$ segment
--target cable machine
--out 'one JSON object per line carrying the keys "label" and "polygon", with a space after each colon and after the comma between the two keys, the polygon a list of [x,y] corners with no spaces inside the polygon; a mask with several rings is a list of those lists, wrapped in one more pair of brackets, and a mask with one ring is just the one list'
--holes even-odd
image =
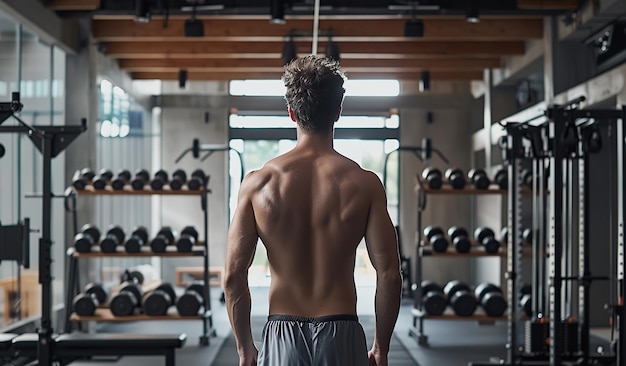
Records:
{"label": "cable machine", "polygon": [[19,93],[12,93],[12,101],[5,103],[0,103],[0,124],[12,116],[20,125],[16,126],[0,126],[0,133],[23,133],[27,135],[43,156],[43,173],[42,226],[41,237],[39,241],[39,281],[42,289],[41,326],[38,330],[38,339],[37,354],[40,365],[50,365],[53,359],[52,336],[53,331],[51,322],[52,312],[52,284],[51,265],[52,261],[51,218],[51,204],[53,196],[51,189],[51,160],[64,150],[77,137],[87,129],[87,122],[84,118],[79,126],[29,126],[14,114],[21,112],[23,107]]}
{"label": "cable machine", "polygon": [[[510,122],[503,126],[506,131],[502,146],[509,177],[508,204],[507,283],[507,298],[509,305],[507,343],[507,360],[499,364],[513,365],[526,364],[559,366],[564,363],[579,365],[626,365],[626,340],[623,333],[626,328],[626,318],[623,314],[623,297],[626,292],[626,282],[624,278],[624,155],[626,107],[621,110],[581,110],[578,105],[586,99],[581,97],[562,105],[550,106],[543,115],[524,122]],[[617,242],[607,243],[616,259],[616,272],[610,276],[595,276],[591,273],[590,258],[591,253],[589,233],[590,223],[589,156],[602,150],[602,140],[598,127],[607,123],[614,133],[617,149],[614,163],[617,204],[616,222],[609,222],[609,230],[617,229]],[[613,325],[620,335],[613,354],[606,352],[590,352],[590,289],[593,282],[609,280],[618,295],[611,298],[610,308],[614,315]],[[522,164],[532,162],[533,180],[532,188],[533,240],[531,265],[532,289],[532,315],[529,320],[522,318],[518,302],[521,290],[522,244],[522,196],[527,193],[523,187]],[[545,122],[531,123],[545,116]],[[481,363],[470,363],[475,366],[490,365]],[[523,330],[523,343],[518,339]],[[524,328],[518,329],[523,320]]]}

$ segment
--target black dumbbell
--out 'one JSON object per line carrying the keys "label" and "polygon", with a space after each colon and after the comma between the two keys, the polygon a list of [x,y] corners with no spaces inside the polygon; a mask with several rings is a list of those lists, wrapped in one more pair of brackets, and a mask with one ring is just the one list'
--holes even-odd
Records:
{"label": "black dumbbell", "polygon": [[445,310],[447,306],[447,299],[444,294],[440,286],[433,282],[434,281],[424,280],[421,284],[422,303],[425,312],[429,315],[442,315]]}
{"label": "black dumbbell", "polygon": [[99,172],[98,176],[94,179],[93,184],[94,189],[99,190],[104,190],[106,186],[111,180],[113,178],[113,174],[110,170],[106,169],[101,169]]}
{"label": "black dumbbell", "polygon": [[468,253],[471,248],[471,242],[469,239],[469,235],[466,229],[461,227],[453,226],[448,229],[448,235],[453,245],[458,253]]}
{"label": "black dumbbell", "polygon": [[206,186],[207,181],[207,177],[203,170],[198,169],[193,172],[189,181],[187,185],[190,190],[199,190]]}
{"label": "black dumbbell", "polygon": [[422,172],[422,178],[426,181],[429,188],[432,189],[440,189],[443,183],[442,174],[440,170],[436,168],[432,167],[426,167]]}
{"label": "black dumbbell", "polygon": [[505,226],[501,228],[500,235],[500,241],[505,244],[508,243],[508,228],[509,227]]}
{"label": "black dumbbell", "polygon": [[112,297],[109,306],[111,313],[115,316],[124,316],[131,315],[135,312],[135,308],[140,307],[140,299],[142,299],[143,291],[139,284],[132,282],[124,282],[118,293]]}
{"label": "black dumbbell", "polygon": [[143,169],[138,169],[135,174],[135,178],[131,181],[131,185],[134,190],[140,190],[144,189],[145,185],[150,181],[150,176],[147,170]]}
{"label": "black dumbbell", "polygon": [[499,317],[503,315],[507,308],[507,303],[502,294],[502,290],[496,285],[489,283],[481,283],[474,289],[474,295],[480,305],[488,316]]}
{"label": "black dumbbell", "polygon": [[193,247],[196,243],[198,239],[198,233],[196,229],[192,226],[186,226],[181,232],[179,239],[176,243],[177,249],[180,252],[191,252]]}
{"label": "black dumbbell", "polygon": [[475,312],[477,305],[476,300],[468,285],[458,280],[449,281],[444,288],[444,292],[455,314],[459,316],[470,316]]}
{"label": "black dumbbell", "polygon": [[466,186],[466,181],[464,173],[459,169],[455,168],[450,168],[446,170],[445,174],[445,178],[454,189],[462,189]]}
{"label": "black dumbbell", "polygon": [[479,242],[484,248],[485,252],[493,254],[498,252],[500,247],[500,242],[495,238],[495,234],[492,229],[485,227],[477,227],[474,232],[474,236],[475,240]]}
{"label": "black dumbbell", "polygon": [[147,282],[153,281],[159,277],[155,270],[151,265],[147,264],[143,264],[126,269],[123,273],[121,277],[121,282],[133,282],[142,285]]}
{"label": "black dumbbell", "polygon": [[521,175],[521,179],[522,185],[523,186],[530,188],[532,188],[533,184],[533,175],[531,170],[527,169],[522,169]]}
{"label": "black dumbbell", "polygon": [[142,308],[144,314],[154,316],[162,316],[167,314],[168,308],[176,303],[176,294],[171,284],[167,283],[163,283],[154,290],[144,295],[142,299]]}
{"label": "black dumbbell", "polygon": [[99,305],[105,302],[107,297],[106,292],[100,284],[90,283],[86,285],[83,293],[76,295],[73,300],[73,311],[80,316],[90,316],[95,314],[95,312]]}
{"label": "black dumbbell", "polygon": [[97,244],[100,239],[100,232],[98,228],[94,225],[90,224],[86,224],[81,227],[81,232],[75,235],[74,240],[74,244],[76,251],[82,253],[91,252],[92,247]]}
{"label": "black dumbbell", "polygon": [[471,169],[468,173],[468,177],[472,185],[477,189],[481,190],[488,189],[490,184],[490,180],[485,171],[481,169]]}
{"label": "black dumbbell", "polygon": [[147,243],[149,234],[146,228],[142,226],[139,226],[134,229],[129,238],[125,243],[125,248],[126,252],[131,253],[137,253],[141,251],[141,247]]}
{"label": "black dumbbell", "polygon": [[205,301],[204,294],[204,285],[200,284],[192,284],[185,290],[184,294],[180,296],[176,302],[176,307],[179,315],[184,316],[193,316],[197,315],[200,310],[204,305]]}
{"label": "black dumbbell", "polygon": [[88,168],[84,168],[75,172],[73,179],[72,184],[75,189],[80,190],[84,190],[87,184],[91,182],[95,176],[95,174],[92,169]]}
{"label": "black dumbbell", "polygon": [[169,180],[168,175],[168,173],[164,170],[158,170],[150,183],[151,188],[154,190],[162,190],[165,184],[167,184]]}
{"label": "black dumbbell", "polygon": [[443,229],[439,227],[431,226],[427,226],[424,230],[424,235],[432,248],[436,252],[445,252],[448,247],[448,240],[445,238]]}
{"label": "black dumbbell", "polygon": [[111,181],[111,185],[113,190],[123,190],[125,186],[125,185],[129,184],[131,177],[131,173],[127,170],[123,169],[118,172],[118,173],[117,177]]}
{"label": "black dumbbell", "polygon": [[123,230],[120,226],[113,226],[108,230],[104,239],[100,243],[100,248],[102,252],[107,253],[113,253],[117,251],[117,246],[124,244],[125,234]]}
{"label": "black dumbbell", "polygon": [[522,236],[523,244],[532,245],[533,241],[533,232],[531,228],[526,228],[522,230]]}
{"label": "black dumbbell", "polygon": [[182,187],[186,182],[186,174],[184,170],[178,169],[172,174],[172,179],[169,184],[170,184],[170,188],[173,190],[178,190],[182,189]]}
{"label": "black dumbbell", "polygon": [[528,318],[532,318],[532,295],[530,294],[524,294],[521,299],[520,302],[520,307]]}
{"label": "black dumbbell", "polygon": [[157,252],[161,253],[166,251],[167,246],[174,244],[175,240],[175,237],[170,227],[163,227],[157,234],[155,238],[151,242],[151,248],[153,252]]}
{"label": "black dumbbell", "polygon": [[496,184],[497,184],[499,188],[504,190],[508,189],[508,169],[504,168],[502,168],[497,171],[494,177],[494,180]]}

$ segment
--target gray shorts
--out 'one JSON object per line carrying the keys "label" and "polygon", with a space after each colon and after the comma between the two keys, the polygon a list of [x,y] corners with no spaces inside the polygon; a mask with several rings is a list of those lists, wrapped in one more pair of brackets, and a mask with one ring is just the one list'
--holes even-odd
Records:
{"label": "gray shorts", "polygon": [[258,361],[258,366],[365,366],[369,365],[365,335],[356,315],[333,315],[313,318],[285,315],[270,315],[263,331],[263,344],[259,352]]}

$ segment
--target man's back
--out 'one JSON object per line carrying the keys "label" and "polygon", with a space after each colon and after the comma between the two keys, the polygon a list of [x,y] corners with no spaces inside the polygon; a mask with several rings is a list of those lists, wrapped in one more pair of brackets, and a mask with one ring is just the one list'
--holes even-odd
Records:
{"label": "man's back", "polygon": [[[333,150],[333,126],[339,117],[345,90],[343,84],[345,76],[336,61],[313,55],[294,60],[285,67],[284,79],[289,116],[296,124],[298,144],[292,151],[269,162],[260,170],[245,177],[240,187],[237,206],[229,229],[224,284],[225,296],[229,317],[236,339],[241,366],[386,365],[390,341],[399,310],[401,281],[399,256],[394,228],[387,211],[385,190],[374,173],[364,171],[355,163]],[[270,293],[270,315],[263,331],[263,344],[260,353],[253,343],[250,322],[251,299],[247,278],[259,237],[266,247],[272,274]],[[375,299],[376,325],[374,343],[368,353],[364,333],[356,314],[356,294],[354,282],[354,267],[356,248],[363,237],[377,278]]]}
{"label": "man's back", "polygon": [[267,249],[272,276],[272,283],[270,291],[270,314],[287,314],[311,317],[333,314],[356,314],[356,296],[353,276],[356,248],[365,234],[371,198],[372,183],[377,179],[373,174],[362,170],[356,163],[331,150],[321,151],[296,149],[269,162],[264,168],[252,174],[254,191],[252,202],[258,233]]}

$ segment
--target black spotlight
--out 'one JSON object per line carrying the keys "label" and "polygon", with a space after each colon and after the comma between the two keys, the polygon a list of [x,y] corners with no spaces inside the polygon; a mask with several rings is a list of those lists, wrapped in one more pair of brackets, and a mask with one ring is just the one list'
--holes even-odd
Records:
{"label": "black spotlight", "polygon": [[178,77],[179,81],[179,86],[182,90],[183,89],[185,88],[188,76],[188,73],[186,69],[181,69],[180,68]]}
{"label": "black spotlight", "polygon": [[297,58],[297,52],[295,44],[292,39],[289,39],[284,45],[282,53],[282,58],[284,66],[288,64],[292,61]]}
{"label": "black spotlight", "polygon": [[270,23],[275,24],[285,24],[284,14],[285,12],[285,0],[271,0],[270,9]]}
{"label": "black spotlight", "polygon": [[196,9],[195,5],[192,9],[192,14],[191,18],[186,20],[184,27],[184,32],[186,37],[204,37],[204,31],[203,24],[202,20],[196,19]]}
{"label": "black spotlight", "polygon": [[472,23],[478,23],[480,20],[479,16],[480,14],[479,0],[468,0],[466,6],[466,21]]}
{"label": "black spotlight", "polygon": [[148,23],[150,20],[151,15],[149,1],[147,0],[135,0],[135,16],[134,21],[137,22],[144,23]]}
{"label": "black spotlight", "polygon": [[421,79],[419,85],[419,89],[421,92],[428,91],[430,88],[430,72],[428,71],[422,71],[421,75]]}
{"label": "black spotlight", "polygon": [[6,151],[6,150],[4,146],[5,145],[0,144],[0,158],[1,158],[5,155]]}
{"label": "black spotlight", "polygon": [[410,19],[406,21],[405,26],[404,33],[405,37],[423,37],[424,33],[424,25],[422,20],[416,19]]}
{"label": "black spotlight", "polygon": [[340,60],[340,51],[338,45],[331,40],[333,39],[329,37],[329,40],[326,49],[325,56],[335,61],[339,62]]}

